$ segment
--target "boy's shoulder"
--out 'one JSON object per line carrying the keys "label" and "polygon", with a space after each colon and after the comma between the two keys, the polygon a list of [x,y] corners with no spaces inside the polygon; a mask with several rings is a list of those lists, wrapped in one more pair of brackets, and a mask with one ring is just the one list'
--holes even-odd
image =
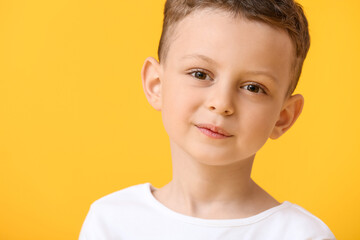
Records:
{"label": "boy's shoulder", "polygon": [[146,194],[146,190],[149,189],[149,183],[142,183],[144,184],[140,184],[127,187],[104,196],[97,200],[92,203],[91,208],[114,208],[118,207],[129,206],[129,204],[134,205],[136,205],[145,200]]}
{"label": "boy's shoulder", "polygon": [[286,201],[282,204],[288,206],[279,211],[275,212],[274,217],[267,219],[273,221],[273,224],[285,227],[284,228],[284,233],[291,235],[294,233],[290,231],[295,231],[302,232],[307,235],[312,235],[312,234],[316,235],[321,234],[328,237],[330,239],[335,239],[331,231],[325,223],[320,219],[302,207],[296,204]]}
{"label": "boy's shoulder", "polygon": [[149,184],[150,183],[142,183],[144,184],[139,184],[130,186],[111,193],[104,196],[95,201],[94,204],[103,203],[114,200],[118,200],[124,198],[133,197],[136,195],[143,194],[143,191],[148,188]]}

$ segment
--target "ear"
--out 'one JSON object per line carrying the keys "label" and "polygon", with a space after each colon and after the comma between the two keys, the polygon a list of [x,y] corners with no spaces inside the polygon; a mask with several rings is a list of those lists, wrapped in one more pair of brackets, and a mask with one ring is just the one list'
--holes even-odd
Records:
{"label": "ear", "polygon": [[153,108],[157,110],[161,110],[161,83],[159,75],[160,69],[160,65],[158,61],[152,57],[148,57],[145,61],[141,71],[142,83],[145,94],[148,101],[151,104]]}
{"label": "ear", "polygon": [[298,94],[291,96],[286,100],[286,101],[281,112],[280,113],[278,121],[277,121],[273,130],[270,136],[271,139],[276,139],[278,138],[286,132],[295,122],[299,116],[302,110],[304,103],[304,99],[302,95]]}

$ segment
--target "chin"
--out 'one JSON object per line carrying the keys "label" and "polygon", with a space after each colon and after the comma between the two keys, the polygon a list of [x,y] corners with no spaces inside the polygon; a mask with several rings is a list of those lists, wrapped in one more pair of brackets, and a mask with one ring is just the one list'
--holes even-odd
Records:
{"label": "chin", "polygon": [[248,157],[238,156],[234,159],[234,154],[213,154],[208,152],[208,153],[203,154],[199,154],[193,155],[193,159],[199,163],[204,165],[213,166],[226,166],[243,163],[250,161],[248,160],[253,160],[255,155],[249,156]]}

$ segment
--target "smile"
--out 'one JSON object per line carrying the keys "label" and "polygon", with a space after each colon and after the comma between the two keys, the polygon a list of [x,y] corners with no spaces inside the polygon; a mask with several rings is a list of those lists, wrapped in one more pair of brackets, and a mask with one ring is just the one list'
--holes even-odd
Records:
{"label": "smile", "polygon": [[209,124],[198,124],[196,125],[195,125],[203,134],[211,138],[218,139],[223,139],[228,138],[234,136],[230,134],[223,129],[219,127]]}

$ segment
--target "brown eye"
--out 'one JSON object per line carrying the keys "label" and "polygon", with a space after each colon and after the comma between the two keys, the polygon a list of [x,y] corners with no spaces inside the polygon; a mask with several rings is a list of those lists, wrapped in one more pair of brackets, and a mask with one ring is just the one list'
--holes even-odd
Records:
{"label": "brown eye", "polygon": [[265,93],[265,92],[262,87],[259,86],[255,84],[249,84],[243,87],[243,88],[253,93]]}
{"label": "brown eye", "polygon": [[199,79],[204,80],[207,78],[207,74],[203,72],[199,71],[197,71],[193,73],[193,75],[194,77]]}
{"label": "brown eye", "polygon": [[258,93],[260,90],[260,88],[258,86],[254,85],[249,85],[245,88],[248,90],[252,92]]}

